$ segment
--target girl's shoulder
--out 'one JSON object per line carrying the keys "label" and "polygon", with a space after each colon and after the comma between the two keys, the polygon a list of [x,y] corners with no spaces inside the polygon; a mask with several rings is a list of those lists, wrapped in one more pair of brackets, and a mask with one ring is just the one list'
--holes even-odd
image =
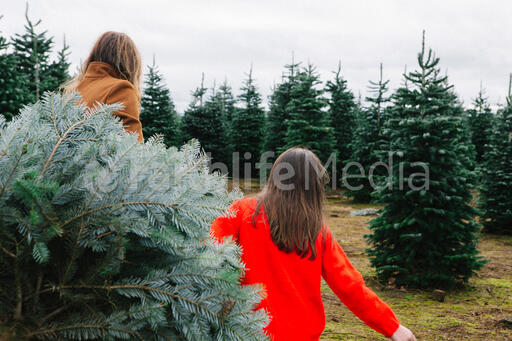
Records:
{"label": "girl's shoulder", "polygon": [[244,197],[236,201],[237,203],[238,201],[238,205],[245,208],[251,208],[251,207],[255,208],[257,204],[257,200],[256,197],[252,196],[246,196],[248,197]]}
{"label": "girl's shoulder", "polygon": [[257,204],[257,199],[253,197],[244,197],[235,201],[234,201],[231,207],[232,210],[241,211],[240,213],[245,212],[252,211],[253,213],[256,208]]}
{"label": "girl's shoulder", "polygon": [[242,221],[251,221],[257,206],[257,199],[254,197],[245,197],[235,201],[231,206],[230,210],[234,212]]}

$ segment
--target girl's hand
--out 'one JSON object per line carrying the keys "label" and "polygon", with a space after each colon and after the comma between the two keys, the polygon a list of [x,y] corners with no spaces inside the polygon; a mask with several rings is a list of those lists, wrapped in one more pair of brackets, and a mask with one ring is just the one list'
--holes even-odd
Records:
{"label": "girl's hand", "polygon": [[407,328],[401,325],[400,325],[396,332],[392,335],[390,339],[393,341],[417,341],[417,340],[411,331]]}

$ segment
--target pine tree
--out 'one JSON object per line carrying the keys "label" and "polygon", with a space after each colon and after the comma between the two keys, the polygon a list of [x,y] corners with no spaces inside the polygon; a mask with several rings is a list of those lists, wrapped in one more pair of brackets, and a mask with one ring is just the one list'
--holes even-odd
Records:
{"label": "pine tree", "polygon": [[244,164],[249,160],[251,165],[250,173],[252,177],[258,176],[255,165],[259,160],[263,139],[263,131],[265,120],[263,108],[261,106],[261,97],[256,88],[252,74],[252,65],[249,74],[242,87],[240,96],[238,97],[242,107],[237,110],[232,120],[232,131],[233,151],[239,153],[239,163],[242,177],[246,175]]}
{"label": "pine tree", "polygon": [[232,145],[232,140],[233,142],[231,127],[233,118],[235,114],[236,110],[236,100],[232,92],[232,89],[227,82],[227,80],[223,80],[225,81],[220,85],[219,90],[221,100],[222,116],[222,121],[224,125],[224,129],[228,137],[229,145]]}
{"label": "pine tree", "polygon": [[182,129],[182,138],[186,141],[197,138],[206,152],[211,153],[212,160],[215,162],[221,162],[227,166],[230,162],[229,157],[229,146],[227,142],[226,134],[222,120],[222,106],[220,98],[221,94],[212,89],[212,93],[206,102],[204,99],[207,90],[204,86],[204,76],[203,76],[200,87],[193,92],[193,100],[183,115],[181,127]]}
{"label": "pine tree", "polygon": [[314,67],[310,64],[305,68],[299,71],[294,82],[291,87],[290,94],[290,100],[286,107],[289,117],[287,124],[287,129],[285,139],[286,144],[281,150],[281,152],[288,148],[300,145],[307,147],[315,153],[323,162],[327,162],[334,151],[335,142],[328,115],[324,110],[327,103],[323,96],[323,90],[316,87],[321,83],[318,75]]}
{"label": "pine tree", "polygon": [[204,73],[201,80],[201,85],[197,89],[192,92],[192,100],[188,107],[185,111],[181,121],[181,132],[182,142],[186,142],[190,140],[195,138],[197,139],[196,135],[204,129],[204,123],[202,126],[200,117],[204,115],[204,97],[208,89],[204,87]]}
{"label": "pine tree", "polygon": [[388,118],[388,110],[386,106],[389,101],[389,97],[387,95],[389,80],[383,80],[382,69],[382,62],[380,65],[380,79],[376,82],[370,81],[369,90],[371,96],[365,97],[370,106],[362,110],[352,109],[355,113],[361,113],[355,117],[356,121],[356,128],[354,133],[353,140],[350,144],[352,151],[351,161],[358,163],[363,167],[364,174],[359,174],[360,170],[358,167],[355,174],[362,177],[351,178],[348,182],[350,186],[358,189],[346,193],[353,197],[355,201],[368,203],[372,198],[371,194],[374,190],[374,187],[380,185],[385,172],[382,167],[374,167],[379,162],[386,162],[389,141],[383,134],[383,128]]}
{"label": "pine tree", "polygon": [[489,145],[484,156],[483,167],[483,177],[480,202],[484,212],[482,219],[485,232],[512,235],[512,124],[512,75],[510,76],[509,93],[506,102],[506,106],[498,112]]}
{"label": "pine tree", "polygon": [[208,235],[209,225],[240,194],[226,191],[226,178],[208,172],[206,157],[194,141],[178,150],[151,138],[146,144],[138,143],[135,137],[126,133],[112,115],[120,106],[103,107],[90,112],[77,104],[80,98],[46,94],[41,102],[26,108],[7,125],[0,121],[0,214],[0,315],[8,326],[14,325],[23,332],[23,339],[103,340],[265,340],[262,329],[268,320],[262,310],[252,312],[259,299],[259,288],[252,286],[240,287],[239,282],[244,269],[239,256],[241,250],[232,242],[217,244]]}
{"label": "pine tree", "polygon": [[488,102],[488,100],[485,96],[485,90],[481,88],[477,96],[473,102],[474,109],[468,110],[469,125],[471,130],[471,140],[476,152],[476,159],[477,163],[482,163],[485,147],[489,142],[492,135],[492,126],[493,114]]}
{"label": "pine tree", "polygon": [[272,152],[276,153],[281,150],[286,144],[287,123],[290,117],[287,106],[291,99],[291,89],[296,80],[297,71],[301,63],[295,63],[292,57],[291,64],[284,65],[287,71],[283,76],[283,82],[275,86],[270,98],[269,109],[266,120],[263,152]]}
{"label": "pine tree", "polygon": [[[235,105],[236,103],[236,99],[232,93],[232,89],[227,82],[226,78],[220,86],[216,98],[219,102],[220,107],[221,111],[221,119],[223,127],[225,137],[226,155],[233,155],[233,134],[232,127],[233,117],[235,116],[238,109]],[[227,166],[229,174],[232,174],[232,160],[228,160]]]}
{"label": "pine tree", "polygon": [[69,48],[64,37],[63,41],[63,45],[62,49],[58,52],[56,60],[50,64],[48,73],[49,81],[46,89],[43,90],[49,90],[54,91],[59,89],[62,85],[70,79],[69,71],[70,63],[68,57],[70,53]]}
{"label": "pine tree", "polygon": [[144,136],[149,137],[158,134],[163,135],[164,143],[168,146],[178,146],[182,140],[179,134],[177,115],[174,104],[169,91],[164,82],[161,74],[158,69],[154,57],[153,64],[148,67],[148,71],[145,76],[145,85],[141,102],[141,122]]}
{"label": "pine tree", "polygon": [[0,35],[0,114],[3,114],[8,121],[21,109],[21,107],[30,101],[27,98],[28,91],[25,80],[17,71],[16,73],[17,60],[13,53],[8,50],[10,45],[4,37]]}
{"label": "pine tree", "polygon": [[407,88],[401,88],[393,97],[399,111],[395,110],[386,127],[393,153],[392,177],[387,187],[381,189],[381,199],[387,203],[380,216],[370,223],[371,234],[365,236],[372,246],[367,251],[381,281],[394,281],[395,285],[428,288],[450,288],[467,281],[484,263],[476,250],[478,226],[474,220],[476,209],[470,206],[472,179],[464,159],[468,157],[468,150],[463,111],[446,77],[441,77],[438,66],[439,60],[430,49],[426,52],[423,39],[422,49],[418,57],[419,70],[411,72],[405,76],[409,83]]}
{"label": "pine tree", "polygon": [[47,31],[40,32],[36,32],[37,26],[42,22],[39,20],[34,24],[30,19],[28,15],[28,3],[25,15],[26,21],[24,34],[16,34],[12,40],[12,44],[17,62],[16,72],[20,74],[23,78],[28,91],[27,96],[28,102],[22,104],[33,103],[39,99],[40,95],[46,91],[50,91],[55,90],[57,81],[52,75],[53,68],[50,59],[51,53],[53,46],[53,37],[47,38]]}
{"label": "pine tree", "polygon": [[328,111],[336,143],[337,157],[341,164],[352,156],[353,151],[351,147],[353,144],[353,134],[355,122],[355,105],[353,93],[348,89],[346,80],[341,75],[341,63],[339,63],[338,68],[335,74],[334,80],[329,80],[326,85],[326,91],[330,94]]}

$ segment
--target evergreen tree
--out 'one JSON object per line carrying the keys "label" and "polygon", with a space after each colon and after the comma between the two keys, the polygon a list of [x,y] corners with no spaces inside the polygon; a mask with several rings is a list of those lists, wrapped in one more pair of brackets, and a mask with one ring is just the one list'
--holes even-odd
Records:
{"label": "evergreen tree", "polygon": [[25,80],[16,70],[17,64],[17,60],[14,54],[9,51],[9,44],[4,36],[0,36],[0,114],[3,114],[8,121],[21,109],[21,107],[30,101],[27,98],[28,91]]}
{"label": "evergreen tree", "polygon": [[201,125],[200,117],[204,115],[204,97],[208,89],[204,87],[204,73],[201,80],[201,85],[197,89],[192,92],[192,100],[188,107],[185,111],[181,121],[181,132],[182,142],[186,142],[190,140],[195,138],[194,135],[196,135],[204,129],[204,125]]}
{"label": "evergreen tree", "polygon": [[[403,78],[401,86],[397,89],[395,91],[391,97],[392,105],[388,113],[390,118],[394,118],[396,123],[398,119],[407,117],[406,115],[409,111],[409,104],[407,96],[411,90],[409,86],[409,82],[407,77],[408,73],[406,64],[404,68]],[[390,129],[383,129],[383,133],[387,133],[389,137]],[[389,120],[386,125],[382,128],[387,128],[389,125]]]}
{"label": "evergreen tree", "polygon": [[337,71],[334,72],[335,76],[334,80],[326,82],[326,91],[330,94],[328,111],[336,142],[337,157],[341,164],[352,156],[353,135],[354,127],[356,119],[355,114],[355,105],[353,93],[348,89],[346,80],[341,75],[341,63],[339,63]]}
{"label": "evergreen tree", "polygon": [[430,50],[426,52],[423,39],[422,50],[418,56],[419,70],[405,75],[409,83],[408,88],[401,88],[393,97],[397,106],[386,127],[394,157],[392,168],[393,173],[388,186],[381,190],[381,199],[387,203],[380,216],[370,223],[371,234],[365,235],[372,247],[367,251],[381,281],[393,281],[397,285],[428,288],[444,287],[448,288],[467,281],[484,263],[476,250],[478,226],[474,220],[476,210],[470,206],[472,181],[471,175],[467,168],[468,147],[466,143],[463,111],[446,77],[441,77],[438,66],[439,60]]}
{"label": "evergreen tree", "polygon": [[[232,127],[231,131],[233,144],[233,151],[239,153],[239,162],[241,175],[247,175],[245,171],[244,163],[250,161],[252,166],[250,170],[253,177],[258,176],[257,171],[255,166],[259,159],[263,141],[263,131],[265,120],[264,111],[261,105],[261,97],[256,88],[252,74],[252,65],[249,74],[242,87],[240,96],[238,97],[242,107],[237,110],[232,120]],[[245,153],[249,153],[248,158],[245,157]]]}
{"label": "evergreen tree", "polygon": [[498,112],[492,136],[490,138],[489,145],[484,155],[483,172],[483,181],[481,191],[481,203],[484,213],[482,217],[483,227],[486,232],[512,235],[512,125],[512,95],[511,91],[512,83],[512,74],[510,78],[509,93],[506,101],[506,106]]}
{"label": "evergreen tree", "polygon": [[46,94],[42,101],[25,109],[11,123],[0,122],[0,216],[0,314],[9,328],[13,325],[24,334],[23,339],[114,340],[266,340],[262,330],[267,320],[263,311],[252,311],[259,300],[258,287],[238,285],[244,269],[239,257],[241,251],[233,242],[215,243],[208,234],[210,224],[239,194],[226,192],[226,178],[208,172],[206,159],[195,142],[180,148],[168,148],[159,141],[151,139],[145,144],[138,143],[136,137],[126,133],[112,115],[120,106],[103,107],[89,112],[82,106],[77,106],[78,96],[62,98],[58,95]]}
{"label": "evergreen tree", "polygon": [[311,150],[324,162],[328,160],[334,150],[335,141],[327,112],[323,110],[327,104],[325,98],[322,97],[324,91],[316,87],[320,83],[319,76],[311,64],[299,71],[291,87],[290,94],[290,100],[286,107],[289,117],[287,124],[287,129],[285,139],[286,144],[281,150],[281,152],[291,147],[300,145],[308,147]]}
{"label": "evergreen tree", "polygon": [[224,129],[228,137],[229,145],[232,145],[232,133],[231,129],[232,121],[236,111],[235,103],[236,105],[236,100],[232,92],[232,89],[227,82],[227,80],[223,80],[225,81],[220,85],[219,90],[219,94],[221,99],[222,117],[222,121],[224,124]]}
{"label": "evergreen tree", "polygon": [[[61,57],[65,60],[52,63],[50,59],[53,46],[53,37],[47,37],[47,31],[37,32],[37,26],[42,22],[39,20],[34,24],[30,19],[28,15],[28,3],[25,15],[26,19],[25,30],[24,34],[16,34],[12,40],[12,44],[17,63],[16,68],[16,72],[23,77],[24,83],[28,91],[27,96],[28,101],[22,104],[33,103],[46,91],[53,91],[67,79],[67,75],[57,72],[66,65],[67,48],[65,44]],[[60,79],[55,76],[66,76]]]}
{"label": "evergreen tree", "polygon": [[179,134],[177,115],[174,104],[170,95],[170,91],[165,84],[162,76],[157,67],[153,58],[153,64],[148,67],[148,71],[145,77],[145,85],[141,102],[141,122],[144,136],[149,137],[159,133],[163,136],[164,142],[167,146],[178,146],[181,141]]}
{"label": "evergreen tree", "polygon": [[[380,66],[380,79],[376,82],[370,81],[369,90],[371,96],[365,97],[370,106],[359,111],[356,104],[354,112],[359,113],[356,117],[356,129],[350,147],[353,151],[351,161],[358,163],[363,167],[364,174],[360,174],[360,169],[356,168],[356,174],[361,177],[351,178],[349,182],[350,186],[358,189],[348,192],[357,202],[370,202],[374,190],[374,186],[380,185],[385,172],[383,167],[375,167],[378,161],[386,162],[389,141],[383,134],[383,128],[388,118],[388,111],[386,106],[389,101],[389,97],[387,95],[389,80],[383,80],[382,69],[382,63]],[[348,171],[353,171],[349,167]]]}
{"label": "evergreen tree", "polygon": [[[236,103],[236,99],[232,93],[232,89],[227,82],[226,78],[220,86],[216,98],[219,102],[221,110],[221,119],[223,126],[225,136],[226,154],[227,156],[233,155],[233,132],[232,127],[233,117],[236,115],[237,109],[235,105]],[[232,175],[232,160],[228,160],[227,166],[229,171]]]}
{"label": "evergreen tree", "polygon": [[283,82],[275,86],[270,98],[269,111],[266,118],[266,123],[263,152],[272,152],[276,153],[281,150],[286,144],[287,123],[290,117],[287,107],[291,99],[291,87],[295,84],[297,73],[300,63],[295,63],[292,57],[292,63],[285,65],[287,71],[283,76]]}
{"label": "evergreen tree", "polygon": [[211,153],[212,161],[224,163],[226,166],[230,163],[229,156],[229,147],[222,119],[222,106],[220,98],[221,94],[212,89],[212,94],[205,102],[204,98],[207,90],[204,86],[204,74],[200,86],[193,93],[193,100],[183,115],[181,127],[182,129],[182,136],[185,141],[197,138],[206,152]]}
{"label": "evergreen tree", "polygon": [[485,147],[489,142],[492,135],[492,126],[493,114],[488,102],[488,100],[485,96],[485,90],[481,88],[478,95],[473,102],[474,109],[468,110],[469,125],[471,130],[471,140],[476,152],[476,160],[478,164],[482,163]]}
{"label": "evergreen tree", "polygon": [[54,91],[59,89],[62,85],[70,79],[69,71],[70,63],[68,57],[70,53],[69,48],[64,37],[63,41],[63,45],[62,49],[58,52],[57,57],[55,61],[51,63],[48,74],[49,80],[47,88],[45,91],[48,90]]}

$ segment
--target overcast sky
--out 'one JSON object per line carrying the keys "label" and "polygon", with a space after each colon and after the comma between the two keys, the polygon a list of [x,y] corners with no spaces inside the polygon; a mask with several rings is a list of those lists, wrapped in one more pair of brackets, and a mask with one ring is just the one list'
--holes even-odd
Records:
{"label": "overcast sky", "polygon": [[[365,97],[368,80],[377,78],[379,62],[384,63],[384,77],[390,79],[392,88],[400,87],[404,65],[410,69],[416,66],[416,58],[421,46],[421,30],[426,29],[426,40],[440,58],[443,71],[447,71],[451,82],[466,105],[470,105],[482,82],[493,105],[504,101],[508,85],[508,75],[512,70],[512,0],[445,0],[441,1],[393,0],[354,1],[332,0],[217,0],[213,1],[103,0],[29,0],[31,19],[43,19],[40,27],[56,38],[56,48],[61,48],[64,34],[72,52],[70,56],[73,73],[81,60],[85,59],[96,38],[103,32],[109,30],[122,31],[131,36],[141,51],[144,65],[150,64],[154,53],[179,111],[183,111],[191,100],[191,91],[199,85],[202,71],[208,87],[215,81],[219,84],[226,78],[237,94],[241,84],[252,63],[254,77],[266,102],[272,83],[279,82],[284,64],[290,63],[293,50],[297,60],[315,64],[324,81],[329,80],[340,59],[343,74],[356,96],[360,92]],[[4,0],[0,12],[4,17],[0,22],[0,30],[4,36],[23,32],[25,2]]]}

